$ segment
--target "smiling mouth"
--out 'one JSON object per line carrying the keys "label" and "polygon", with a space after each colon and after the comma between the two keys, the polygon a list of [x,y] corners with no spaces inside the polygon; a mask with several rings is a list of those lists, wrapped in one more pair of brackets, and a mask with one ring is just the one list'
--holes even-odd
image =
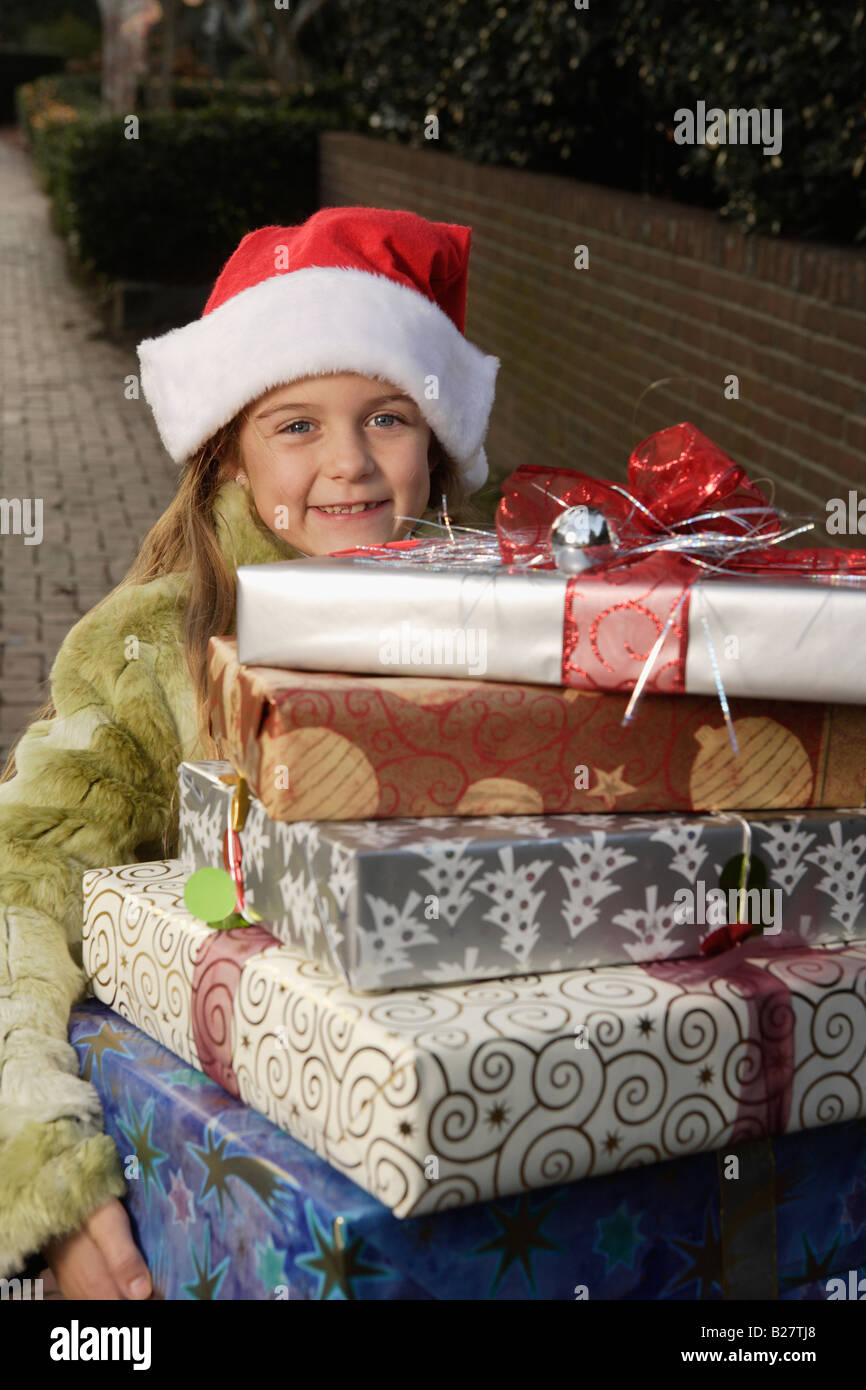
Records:
{"label": "smiling mouth", "polygon": [[378,501],[365,503],[349,504],[339,504],[327,506],[315,506],[308,508],[327,516],[349,516],[360,515],[385,506],[388,501]]}

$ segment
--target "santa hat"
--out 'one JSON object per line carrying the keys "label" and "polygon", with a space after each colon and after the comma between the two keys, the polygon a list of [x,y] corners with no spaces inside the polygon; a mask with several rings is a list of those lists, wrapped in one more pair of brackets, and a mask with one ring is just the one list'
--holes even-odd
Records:
{"label": "santa hat", "polygon": [[429,426],[456,463],[470,492],[480,488],[488,474],[484,443],[500,360],[483,352],[464,337],[470,227],[429,221],[411,212],[364,207],[323,208],[299,226],[261,228],[245,236],[220,273],[200,319],[138,345],[142,389],[154,415],[162,441],[174,461],[181,464],[246,405],[274,387],[309,376],[350,371],[392,382],[414,399]]}

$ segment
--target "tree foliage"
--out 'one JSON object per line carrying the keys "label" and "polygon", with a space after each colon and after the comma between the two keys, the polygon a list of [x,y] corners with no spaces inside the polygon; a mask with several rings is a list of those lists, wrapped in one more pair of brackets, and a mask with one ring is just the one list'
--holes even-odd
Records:
{"label": "tree foliage", "polygon": [[[570,0],[526,0],[521,5],[490,0],[440,0],[435,7],[399,0],[374,6],[335,0],[340,16],[331,23],[332,51],[343,66],[352,97],[370,132],[413,145],[426,145],[425,116],[436,115],[439,125],[437,146],[479,163],[517,166],[708,205],[745,228],[763,232],[848,242],[866,237],[866,8],[861,0],[731,0],[723,6],[688,0],[613,0],[578,11]],[[766,157],[756,146],[680,146],[673,143],[674,113],[701,100],[709,106],[782,109],[783,145],[778,158]]]}

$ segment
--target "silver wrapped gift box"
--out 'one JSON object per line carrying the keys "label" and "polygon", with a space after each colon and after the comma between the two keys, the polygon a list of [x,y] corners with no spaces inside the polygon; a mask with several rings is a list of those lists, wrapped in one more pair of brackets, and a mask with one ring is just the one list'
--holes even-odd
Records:
{"label": "silver wrapped gift box", "polygon": [[[494,537],[453,547],[430,540],[403,548],[377,547],[365,555],[335,555],[237,568],[237,631],[239,660],[246,665],[386,676],[399,674],[565,686],[595,690],[632,690],[649,653],[683,590],[679,580],[649,582],[646,569],[619,570],[614,581],[547,570],[510,569],[500,564]],[[718,690],[715,664],[728,696],[866,704],[866,579],[827,580],[762,576],[715,576],[695,582],[681,613],[685,632],[673,625],[652,665],[647,691],[710,695]]]}
{"label": "silver wrapped gift box", "polygon": [[[787,818],[777,812],[693,816],[563,815],[276,823],[252,797],[240,838],[246,899],[273,935],[340,974],[356,990],[373,990],[700,955],[702,941],[738,916],[760,929],[762,949],[798,944],[817,945],[866,937],[866,813],[812,810]],[[180,764],[180,859],[186,873],[220,864],[232,793],[229,762]],[[737,887],[743,877],[742,852],[750,857],[741,909]]]}

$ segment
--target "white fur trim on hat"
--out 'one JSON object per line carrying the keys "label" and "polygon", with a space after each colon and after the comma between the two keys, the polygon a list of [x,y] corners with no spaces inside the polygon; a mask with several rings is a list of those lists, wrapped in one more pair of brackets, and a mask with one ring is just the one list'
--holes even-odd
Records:
{"label": "white fur trim on hat", "polygon": [[350,268],[314,267],[274,276],[236,294],[210,314],[138,345],[142,390],[152,410],[164,445],[177,464],[190,457],[213,433],[253,400],[279,385],[307,377],[349,371],[390,381],[412,397],[440,442],[457,463],[469,489],[475,491],[487,478],[487,458],[483,447],[500,362],[468,341],[444,311],[422,294],[385,276]]}

